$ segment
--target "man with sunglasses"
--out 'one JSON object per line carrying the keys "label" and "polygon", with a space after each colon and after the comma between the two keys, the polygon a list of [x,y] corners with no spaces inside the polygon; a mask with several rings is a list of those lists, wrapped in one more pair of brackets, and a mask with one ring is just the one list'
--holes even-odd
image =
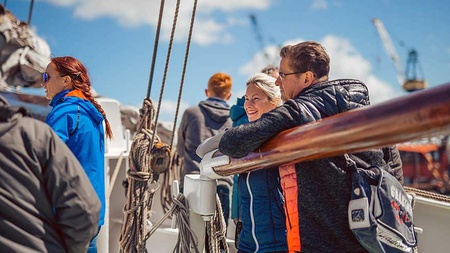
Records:
{"label": "man with sunglasses", "polygon": [[[220,141],[219,149],[223,154],[236,158],[242,157],[255,150],[263,143],[282,131],[353,109],[369,105],[368,89],[363,83],[357,80],[345,79],[328,81],[330,59],[323,46],[316,42],[308,41],[293,45],[289,45],[282,48],[280,52],[281,60],[276,84],[280,86],[282,99],[286,102],[279,107],[261,116],[259,120],[235,127],[226,131]],[[343,155],[329,158],[280,166],[279,171],[285,198],[286,226],[288,230],[288,240],[289,252],[367,252],[356,239],[349,227],[347,212],[351,193],[350,174],[346,172],[346,161]],[[402,177],[401,161],[395,146],[382,149],[375,149],[350,155],[359,167],[366,168],[372,165],[383,166],[389,163],[391,172],[401,181]]]}

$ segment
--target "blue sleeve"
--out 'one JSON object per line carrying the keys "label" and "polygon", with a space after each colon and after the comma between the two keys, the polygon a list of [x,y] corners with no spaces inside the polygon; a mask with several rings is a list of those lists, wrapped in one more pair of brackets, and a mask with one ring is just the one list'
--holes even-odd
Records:
{"label": "blue sleeve", "polygon": [[46,123],[51,126],[51,127],[62,140],[66,143],[69,139],[70,135],[74,130],[76,126],[77,118],[77,110],[78,106],[74,104],[60,104],[53,108],[53,109],[47,117],[46,119]]}
{"label": "blue sleeve", "polygon": [[94,189],[91,184],[80,163],[67,146],[57,138],[55,134],[48,128],[42,128],[41,138],[38,140],[46,140],[40,142],[39,148],[36,152],[44,163],[45,167],[42,170],[46,190],[53,206],[53,209],[56,214],[55,225],[60,228],[61,238],[67,247],[67,252],[81,252],[85,250],[88,243],[97,231],[101,204]]}

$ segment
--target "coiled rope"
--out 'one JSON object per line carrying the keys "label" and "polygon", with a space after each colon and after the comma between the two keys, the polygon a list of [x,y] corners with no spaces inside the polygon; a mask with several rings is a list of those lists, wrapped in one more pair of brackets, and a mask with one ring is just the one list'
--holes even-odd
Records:
{"label": "coiled rope", "polygon": [[[226,241],[226,225],[222,209],[220,199],[216,193],[216,211],[214,215],[211,220],[206,222],[207,234],[208,241],[207,244],[208,249],[207,252],[212,253],[217,253],[221,252],[228,253],[229,251],[228,245]],[[223,251],[220,249],[223,248]]]}
{"label": "coiled rope", "polygon": [[150,216],[150,211],[154,193],[159,189],[159,183],[155,189],[150,189],[150,185],[155,182],[153,172],[152,174],[150,165],[151,159],[151,149],[153,145],[150,143],[153,137],[152,124],[152,119],[154,115],[154,109],[151,100],[146,99],[140,112],[141,114],[141,120],[139,124],[137,133],[134,138],[130,151],[129,158],[129,169],[127,172],[128,178],[127,201],[124,207],[124,219],[119,242],[122,252],[128,253],[141,252],[147,252],[145,248],[148,230],[148,224]]}
{"label": "coiled rope", "polygon": [[[156,117],[156,123],[152,122],[155,114],[153,105],[149,97],[151,89],[159,35],[163,11],[164,0],[162,0],[161,5],[152,63],[147,97],[144,101],[143,107],[140,111],[141,116],[141,120],[138,127],[138,131],[133,142],[130,153],[130,168],[128,172],[128,189],[127,193],[128,201],[124,208],[124,213],[125,217],[119,242],[123,252],[147,252],[145,247],[146,241],[153,232],[160,226],[161,222],[152,227],[151,231],[147,230],[150,216],[150,211],[154,193],[159,189],[159,183],[157,188],[150,190],[149,185],[153,182],[157,182],[159,174],[151,173],[150,168],[152,158],[150,154],[155,143],[160,141],[156,134],[156,129],[168,68],[180,3],[180,0],[177,0],[176,9],[171,34],[162,84]],[[177,248],[189,247],[192,243],[197,244],[197,239],[192,240],[193,235],[191,229],[183,229],[183,224],[187,224],[188,228],[190,222],[179,224],[179,236]],[[173,200],[169,190],[168,198],[161,198],[174,203],[171,209],[166,213],[165,218],[171,216],[172,211],[177,205],[179,210],[189,209],[186,207],[182,208],[180,205],[184,204],[188,205],[186,201]],[[164,174],[165,180],[170,180],[177,175],[170,170]],[[170,156],[168,167],[171,168],[172,161],[176,156]],[[165,189],[170,189],[171,182],[162,187]],[[184,71],[187,63],[188,46],[186,53]],[[188,221],[188,218],[180,218],[179,221]],[[172,148],[174,130],[172,133],[172,142],[169,150]],[[189,231],[192,235],[187,235],[184,231]],[[192,29],[191,30],[188,44],[190,42]],[[195,0],[194,11],[196,8],[196,2]],[[192,28],[193,20],[191,20],[191,28]],[[179,252],[188,252],[183,250]]]}
{"label": "coiled rope", "polygon": [[154,224],[146,237],[147,240],[166,219],[172,216],[176,216],[176,224],[179,229],[179,233],[178,240],[173,252],[182,253],[196,251],[194,252],[199,253],[197,248],[198,240],[194,233],[189,226],[189,206],[187,200],[183,194],[179,193],[177,197],[173,199],[173,205],[166,214],[162,217],[158,223]]}
{"label": "coiled rope", "polygon": [[[128,200],[124,208],[124,223],[119,241],[122,251],[126,253],[146,252],[146,240],[154,233],[164,220],[173,215],[178,215],[176,220],[179,231],[177,243],[173,252],[198,252],[198,239],[189,226],[189,207],[184,195],[180,194],[172,200],[171,187],[172,180],[179,178],[181,163],[175,151],[170,157],[168,167],[164,174],[164,181],[165,185],[161,194],[163,209],[168,209],[168,203],[173,202],[172,206],[158,223],[152,226],[149,220],[154,193],[161,187],[157,181],[160,171],[156,173],[151,171],[151,165],[156,163],[152,159],[152,149],[160,139],[156,136],[157,124],[167,73],[179,8],[180,0],[177,1],[169,45],[161,90],[156,115],[156,123],[152,123],[155,113],[153,105],[150,99],[150,95],[158,41],[163,11],[164,0],[162,0],[161,5],[150,76],[147,97],[141,110],[141,120],[130,151],[130,168],[128,172],[128,185],[127,194]],[[210,252],[220,252],[220,247],[225,248],[225,252],[229,252],[226,242],[226,227],[219,199],[216,194],[216,214],[208,225]],[[191,39],[197,4],[197,0],[195,0],[193,8],[182,76],[176,112],[178,114]],[[169,152],[172,148],[176,122],[176,116],[175,120]],[[157,183],[157,188],[150,189],[151,183]]]}

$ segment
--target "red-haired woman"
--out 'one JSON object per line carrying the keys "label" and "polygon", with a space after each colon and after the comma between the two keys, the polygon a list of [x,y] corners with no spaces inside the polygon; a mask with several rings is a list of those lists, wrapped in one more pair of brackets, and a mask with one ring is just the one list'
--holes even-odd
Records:
{"label": "red-haired woman", "polygon": [[[45,89],[46,97],[51,100],[50,104],[53,108],[46,118],[46,122],[53,128],[58,135],[68,146],[77,158],[85,171],[95,190],[102,205],[99,222],[99,229],[104,224],[105,208],[105,185],[104,162],[104,132],[103,121],[105,122],[106,130],[106,134],[108,138],[112,138],[112,131],[105,113],[100,104],[96,102],[91,92],[91,83],[85,67],[79,60],[69,56],[52,58],[43,75],[42,85]],[[97,252],[96,242],[98,233],[91,241],[88,249],[88,253],[93,253]]]}

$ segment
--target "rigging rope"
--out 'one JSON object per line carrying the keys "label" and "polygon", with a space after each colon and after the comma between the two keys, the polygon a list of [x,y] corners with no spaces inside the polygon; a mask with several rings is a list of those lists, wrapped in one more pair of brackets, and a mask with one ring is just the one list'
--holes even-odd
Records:
{"label": "rigging rope", "polygon": [[404,186],[405,191],[409,192],[414,193],[418,196],[420,196],[436,200],[445,202],[450,203],[450,196],[448,196],[432,192],[415,188],[406,186]]}
{"label": "rigging rope", "polygon": [[[174,35],[179,12],[180,0],[177,1],[164,72],[164,76],[157,108],[155,123],[153,120],[155,114],[153,104],[150,98],[150,94],[154,70],[158,42],[163,10],[164,0],[161,1],[159,18],[148,88],[147,97],[144,101],[143,107],[140,111],[141,119],[138,126],[138,131],[133,141],[130,153],[130,168],[127,172],[128,176],[127,202],[124,208],[124,222],[119,241],[122,252],[147,252],[146,247],[146,241],[153,232],[158,228],[162,221],[148,230],[150,226],[150,211],[152,204],[154,194],[160,187],[158,180],[159,174],[165,172],[164,176],[168,181],[177,176],[175,172],[178,156],[176,155],[171,156],[170,151],[173,145],[174,131],[172,131],[171,147],[161,143],[157,133],[158,118],[162,100],[173,42]],[[197,239],[190,229],[183,229],[184,224],[189,224],[189,218],[181,217],[177,219],[179,230],[179,239],[177,244],[178,252],[187,252],[184,247],[193,248],[192,244],[197,245]],[[178,200],[185,197],[180,194],[176,200],[169,200],[174,203],[169,212],[165,214],[166,218],[170,216],[174,210],[187,210],[187,202]],[[184,77],[187,61],[187,57],[189,50],[187,46],[182,81]],[[192,19],[188,43],[190,45],[193,23]],[[156,189],[150,189],[151,183],[157,183]],[[169,182],[163,189],[169,189],[172,182]],[[167,168],[173,168],[175,170],[167,171]],[[180,97],[177,106],[178,111],[180,101]],[[195,2],[194,11],[196,8],[197,0]],[[170,193],[166,196],[172,197]]]}
{"label": "rigging rope", "polygon": [[146,240],[150,237],[165,220],[171,216],[176,215],[177,226],[179,229],[178,240],[173,252],[178,252],[182,253],[187,252],[192,252],[193,249],[198,253],[198,251],[195,246],[196,246],[198,240],[193,232],[189,226],[189,208],[187,200],[183,194],[179,193],[177,197],[174,199],[174,203],[168,212],[155,224],[152,227],[146,236]]}
{"label": "rigging rope", "polygon": [[193,6],[187,42],[186,47],[184,60],[182,73],[180,82],[180,86],[177,101],[173,126],[171,139],[170,148],[173,152],[171,163],[168,170],[165,174],[163,180],[163,186],[161,190],[161,204],[164,211],[167,211],[172,202],[172,194],[171,192],[173,180],[181,181],[180,180],[182,173],[181,173],[184,168],[184,163],[183,159],[179,158],[177,154],[176,149],[173,147],[179,110],[180,106],[182,93],[184,85],[184,81],[190,49],[196,13],[198,0],[195,0]]}
{"label": "rigging rope", "polygon": [[156,32],[154,45],[153,52],[151,67],[148,85],[147,94],[146,98],[149,99],[151,91],[153,79],[154,69],[156,60],[157,52],[158,45],[161,27],[162,19],[163,15],[164,7],[165,0],[161,0],[157,28]]}
{"label": "rigging rope", "polygon": [[175,150],[172,154],[170,165],[168,170],[164,173],[162,181],[162,186],[160,193],[160,197],[162,209],[164,213],[169,211],[173,202],[172,183],[173,185],[174,180],[180,181],[181,176],[181,172],[184,167],[184,160],[179,157]]}
{"label": "rigging rope", "polygon": [[31,0],[29,10],[28,19],[27,23],[30,27],[32,14],[33,12],[34,0]]}
{"label": "rigging rope", "polygon": [[154,113],[153,105],[151,100],[145,100],[143,107],[140,111],[141,113],[141,121],[139,122],[138,131],[134,139],[130,150],[129,159],[130,168],[127,172],[128,178],[127,201],[124,207],[124,220],[120,237],[119,242],[122,252],[128,253],[141,252],[147,252],[145,247],[146,241],[145,236],[147,233],[147,223],[150,217],[150,211],[154,194],[159,187],[159,183],[156,189],[148,189],[153,181],[154,183],[154,174],[150,171],[151,153],[151,148],[150,141],[152,138],[152,120]]}
{"label": "rigging rope", "polygon": [[[183,89],[184,85],[184,80],[187,66],[187,62],[189,57],[190,47],[195,19],[197,7],[197,0],[194,0],[194,2],[191,19],[190,24],[189,32],[187,42],[184,61],[181,79],[180,83],[180,87],[178,96],[176,108],[174,121],[172,133],[175,133],[177,120],[181,99]],[[172,134],[172,137],[170,147],[174,146],[173,145],[174,139],[174,134]]]}
{"label": "rigging rope", "polygon": [[[169,66],[170,58],[173,44],[173,40],[175,32],[175,30],[178,18],[180,4],[180,0],[177,0],[175,11],[172,28],[169,42],[168,49],[165,66],[164,69],[163,79],[160,91],[160,94],[156,113],[154,135],[152,141],[153,143],[157,130],[157,125],[159,117],[159,113],[161,108],[162,99],[165,87],[166,79]],[[172,133],[172,137],[173,135],[175,133]],[[172,148],[172,146],[169,147]]]}
{"label": "rigging rope", "polygon": [[220,199],[216,193],[216,211],[214,215],[211,220],[206,222],[208,243],[204,246],[208,248],[207,252],[212,253],[217,253],[221,252],[221,246],[225,252],[223,253],[228,253],[229,251],[228,245],[226,241],[226,224],[224,219]]}
{"label": "rigging rope", "polygon": [[124,156],[124,155],[125,152],[123,150],[120,154],[113,173],[110,180],[110,185],[106,194],[106,199],[109,204],[110,197],[114,188],[118,174],[118,173],[120,170]]}

